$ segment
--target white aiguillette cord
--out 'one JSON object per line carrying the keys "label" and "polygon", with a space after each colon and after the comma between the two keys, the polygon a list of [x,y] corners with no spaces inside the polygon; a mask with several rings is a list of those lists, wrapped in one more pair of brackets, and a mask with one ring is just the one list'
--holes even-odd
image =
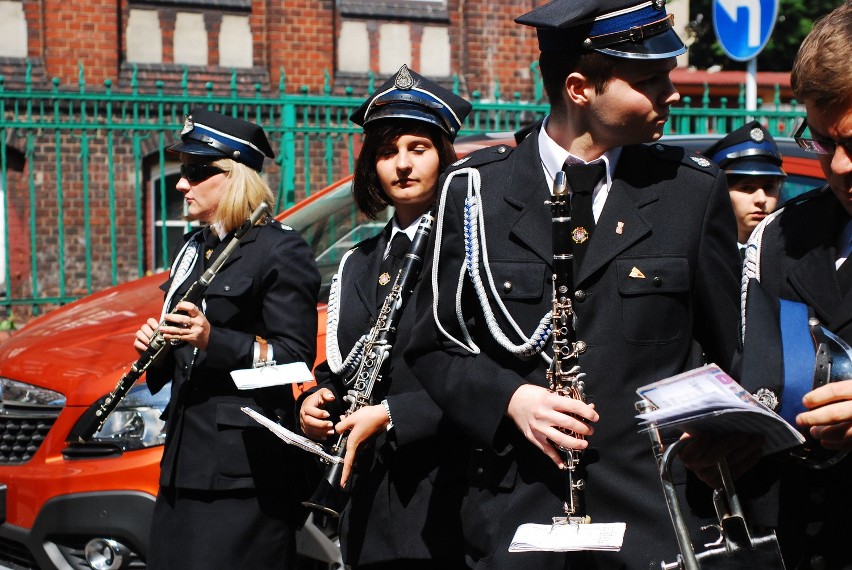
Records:
{"label": "white aiguillette cord", "polygon": [[[551,333],[552,312],[548,311],[542,318],[534,332],[527,338],[502,301],[495,285],[488,261],[488,251],[485,242],[484,216],[479,205],[481,198],[481,179],[479,171],[474,168],[465,168],[449,173],[440,194],[436,230],[435,252],[433,257],[432,288],[434,301],[432,309],[433,317],[437,327],[446,338],[473,354],[477,354],[481,351],[473,341],[465,323],[461,307],[461,293],[465,270],[469,274],[491,335],[502,347],[512,354],[527,357],[540,353],[543,359],[549,363],[551,358],[542,352]],[[438,317],[438,274],[446,200],[452,179],[459,174],[467,175],[468,179],[464,216],[465,248],[465,264],[460,269],[455,301],[455,312],[464,340],[458,340],[445,330]],[[484,268],[492,298],[516,333],[525,341],[521,344],[515,344],[507,337],[498,324],[480,274],[480,264]],[[482,263],[478,262],[482,253]]]}

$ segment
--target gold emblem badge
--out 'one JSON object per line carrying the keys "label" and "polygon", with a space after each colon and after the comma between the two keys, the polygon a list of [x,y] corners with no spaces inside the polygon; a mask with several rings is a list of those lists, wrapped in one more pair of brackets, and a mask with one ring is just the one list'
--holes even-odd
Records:
{"label": "gold emblem badge", "polygon": [[384,272],[379,276],[378,281],[379,286],[383,286],[387,285],[390,281],[390,276],[388,272]]}
{"label": "gold emblem badge", "polygon": [[632,278],[641,279],[645,279],[646,277],[643,272],[636,267],[634,266],[631,270],[628,276],[628,277]]}
{"label": "gold emblem badge", "polygon": [[214,250],[212,249],[214,248],[208,248],[205,253],[205,259],[209,260]]}
{"label": "gold emblem badge", "polygon": [[572,233],[572,238],[575,243],[579,244],[583,243],[589,239],[589,232],[583,227],[577,227]]}

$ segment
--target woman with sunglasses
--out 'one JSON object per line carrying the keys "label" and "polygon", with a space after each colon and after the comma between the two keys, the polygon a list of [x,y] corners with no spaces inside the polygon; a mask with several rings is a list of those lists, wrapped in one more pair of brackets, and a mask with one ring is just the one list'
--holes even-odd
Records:
{"label": "woman with sunglasses", "polygon": [[300,488],[302,454],[282,444],[271,433],[240,410],[244,405],[292,426],[294,403],[291,387],[272,384],[241,390],[230,375],[233,370],[250,369],[270,363],[304,363],[309,370],[315,359],[317,323],[316,308],[320,279],[311,249],[296,232],[267,217],[249,229],[211,283],[201,304],[180,301],[189,287],[221,253],[233,235],[262,201],[273,207],[274,195],[259,174],[265,157],[275,156],[261,126],[200,108],[187,117],[179,142],[168,149],[181,155],[181,177],[176,188],[185,195],[187,218],[204,224],[202,230],[191,232],[177,255],[168,281],[162,287],[166,292],[162,325],[152,318],[136,333],[135,350],[144,351],[157,328],[173,346],[166,357],[147,371],[147,384],[154,394],[171,381],[171,398],[165,414],[167,433],[147,559],[148,570],[232,568],[290,569],[295,567],[295,531],[301,519]]}
{"label": "woman with sunglasses", "polygon": [[[372,394],[372,403],[341,419],[349,404],[342,399],[353,386],[345,384],[347,373],[341,370],[341,357],[345,357],[363,334],[368,333],[397,273],[388,266],[393,257],[404,257],[416,230],[420,216],[429,211],[436,199],[440,173],[456,159],[452,141],[471,107],[467,101],[403,66],[349,118],[364,129],[364,141],[354,171],[353,194],[361,213],[374,220],[390,205],[395,215],[380,234],[357,245],[342,261],[337,277],[338,297],[331,295],[327,344],[328,361],[316,368],[319,389],[304,398],[300,410],[301,429],[312,439],[337,441],[337,434],[349,433],[342,482],[350,497],[341,515],[340,535],[343,560],[355,570],[399,569],[434,569],[451,570],[465,568],[459,513],[465,487],[464,476],[468,448],[423,389],[402,357],[420,309],[410,302],[402,314],[386,372]],[[417,286],[429,286],[422,274]]]}

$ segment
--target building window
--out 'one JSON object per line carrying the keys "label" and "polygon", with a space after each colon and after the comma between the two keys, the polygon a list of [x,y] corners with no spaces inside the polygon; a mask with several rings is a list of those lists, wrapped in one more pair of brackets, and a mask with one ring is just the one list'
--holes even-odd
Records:
{"label": "building window", "polygon": [[151,4],[175,6],[191,6],[215,9],[221,9],[225,8],[250,10],[252,6],[252,0],[129,0],[129,4],[133,5],[146,4],[151,5]]}
{"label": "building window", "polygon": [[448,21],[449,17],[446,0],[338,0],[342,16],[377,17],[382,18]]}
{"label": "building window", "polygon": [[176,190],[176,185],[180,178],[179,163],[168,162],[164,166],[164,187],[160,185],[161,175],[159,163],[154,163],[151,169],[147,206],[147,230],[148,238],[146,242],[150,244],[147,257],[147,266],[156,269],[169,268],[176,246],[183,243],[183,235],[199,224],[195,222],[190,223],[184,220],[186,213],[186,204],[183,193]]}
{"label": "building window", "polygon": [[128,18],[126,40],[127,61],[131,63],[162,63],[163,58],[162,47],[162,32],[159,19],[159,13],[155,10],[130,9]]}
{"label": "building window", "polygon": [[28,43],[27,26],[22,1],[0,1],[0,57],[23,58],[28,57]]}

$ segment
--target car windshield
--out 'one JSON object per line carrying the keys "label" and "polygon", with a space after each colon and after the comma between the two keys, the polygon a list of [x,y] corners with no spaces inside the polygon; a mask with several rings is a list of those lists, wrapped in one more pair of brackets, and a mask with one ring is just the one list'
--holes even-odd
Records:
{"label": "car windshield", "polygon": [[792,174],[788,174],[783,183],[780,192],[780,198],[778,204],[779,207],[788,200],[813,189],[824,185],[824,180],[817,178],[802,175]]}
{"label": "car windshield", "polygon": [[304,208],[284,217],[281,222],[299,231],[313,250],[322,278],[319,302],[327,302],[330,283],[343,255],[356,244],[380,232],[392,215],[393,211],[391,207],[383,212],[378,220],[369,220],[359,213],[352,197],[351,182],[346,182]]}

